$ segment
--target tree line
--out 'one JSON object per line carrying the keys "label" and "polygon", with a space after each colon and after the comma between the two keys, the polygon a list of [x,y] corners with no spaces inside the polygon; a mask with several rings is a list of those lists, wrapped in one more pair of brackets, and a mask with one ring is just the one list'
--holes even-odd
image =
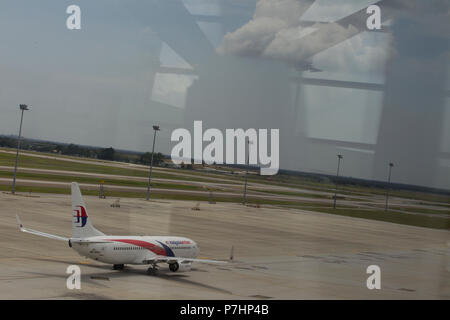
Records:
{"label": "tree line", "polygon": [[[93,158],[105,160],[115,161],[130,162],[139,164],[150,165],[151,161],[151,152],[147,152],[142,154],[123,151],[118,151],[111,147],[107,148],[99,148],[86,146],[82,146],[71,143],[72,144],[61,144],[52,142],[38,141],[23,139],[21,142],[21,149],[26,150],[31,150],[39,152],[55,153],[59,154],[72,156]],[[17,148],[17,137],[0,136],[0,147]],[[153,165],[158,166],[163,163],[165,156],[161,153],[154,153],[153,161]]]}

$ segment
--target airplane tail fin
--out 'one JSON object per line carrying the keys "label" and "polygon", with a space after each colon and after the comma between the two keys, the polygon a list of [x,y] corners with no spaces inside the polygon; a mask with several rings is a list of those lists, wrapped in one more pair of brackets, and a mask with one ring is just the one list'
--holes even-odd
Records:
{"label": "airplane tail fin", "polygon": [[78,183],[72,182],[71,188],[72,198],[72,217],[73,215],[72,224],[72,238],[83,238],[87,237],[100,236],[104,235],[103,233],[94,228],[95,227],[91,224],[87,209],[83,199],[81,193]]}

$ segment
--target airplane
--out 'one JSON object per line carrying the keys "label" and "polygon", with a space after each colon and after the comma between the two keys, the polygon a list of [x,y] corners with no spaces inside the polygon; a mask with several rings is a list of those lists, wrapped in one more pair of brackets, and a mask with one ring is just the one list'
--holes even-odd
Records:
{"label": "airplane", "polygon": [[199,253],[199,246],[192,240],[184,237],[166,236],[116,236],[106,235],[95,228],[91,223],[85,203],[82,197],[78,183],[72,182],[71,186],[72,202],[72,237],[68,238],[38,231],[24,228],[18,215],[16,215],[20,231],[57,240],[68,242],[69,247],[73,249],[82,256],[108,264],[112,264],[114,270],[123,270],[125,264],[136,265],[151,265],[146,272],[154,276],[157,272],[157,263],[167,263],[171,272],[185,272],[190,270],[193,262],[222,264],[228,262],[219,260],[196,259]]}

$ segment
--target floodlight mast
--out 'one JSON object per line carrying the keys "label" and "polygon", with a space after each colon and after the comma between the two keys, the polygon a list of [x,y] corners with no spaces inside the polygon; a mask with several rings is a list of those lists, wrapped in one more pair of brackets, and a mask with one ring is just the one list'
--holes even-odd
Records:
{"label": "floodlight mast", "polygon": [[339,175],[340,163],[341,159],[343,159],[343,156],[339,154],[337,155],[338,159],[338,164],[337,168],[336,183],[335,192],[333,206],[334,210],[336,207],[337,192],[338,186],[338,179]]}
{"label": "floodlight mast", "polygon": [[388,210],[388,206],[389,190],[391,177],[391,173],[392,167],[395,165],[392,163],[393,162],[389,163],[389,167],[388,180],[388,184],[386,192],[385,209],[386,212]]}
{"label": "floodlight mast", "polygon": [[250,149],[250,145],[254,143],[253,142],[249,140],[247,142],[248,146],[247,161],[247,165],[245,177],[244,193],[243,196],[243,205],[246,205],[246,197],[247,189],[248,177],[248,173],[249,169],[248,168],[250,164],[249,161]]}
{"label": "floodlight mast", "polygon": [[20,104],[19,107],[21,111],[21,117],[19,131],[19,135],[18,139],[16,155],[15,162],[14,172],[12,188],[12,194],[15,194],[15,190],[16,176],[17,172],[18,158],[21,141],[21,135],[23,119],[23,115],[25,110],[29,110],[28,106],[25,104]]}
{"label": "floodlight mast", "polygon": [[157,131],[160,131],[160,129],[159,125],[153,125],[154,134],[153,141],[152,152],[151,156],[151,160],[149,176],[148,183],[146,200],[149,200],[150,198],[151,184],[152,171],[154,154],[155,143],[156,135]]}

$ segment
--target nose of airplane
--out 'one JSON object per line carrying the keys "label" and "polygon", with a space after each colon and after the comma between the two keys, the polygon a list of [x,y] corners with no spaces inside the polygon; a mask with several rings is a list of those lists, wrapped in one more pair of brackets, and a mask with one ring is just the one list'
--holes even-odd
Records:
{"label": "nose of airplane", "polygon": [[199,252],[199,248],[197,244],[198,243],[193,242],[193,245],[195,256],[198,256]]}

